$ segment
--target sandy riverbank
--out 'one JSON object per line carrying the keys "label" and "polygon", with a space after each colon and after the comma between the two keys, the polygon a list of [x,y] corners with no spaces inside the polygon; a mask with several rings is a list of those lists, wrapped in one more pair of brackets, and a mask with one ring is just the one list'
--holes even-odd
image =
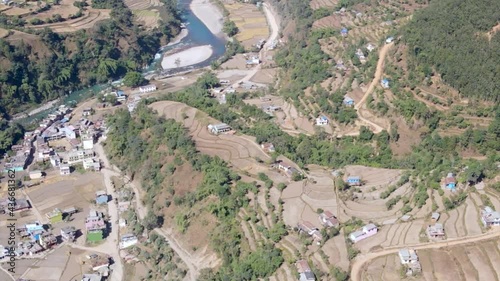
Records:
{"label": "sandy riverbank", "polygon": [[188,34],[189,33],[187,28],[182,28],[180,32],[172,41],[167,44],[167,46],[169,46],[177,44],[184,38],[185,38]]}
{"label": "sandy riverbank", "polygon": [[163,69],[172,69],[180,67],[184,67],[194,65],[202,62],[210,58],[213,52],[211,45],[204,45],[202,46],[198,46],[187,49],[170,55],[166,55],[163,59],[161,63]]}
{"label": "sandy riverbank", "polygon": [[208,0],[192,0],[190,7],[195,16],[199,18],[212,33],[217,36],[224,36],[222,31],[223,25],[224,20],[222,12],[219,10],[217,6]]}

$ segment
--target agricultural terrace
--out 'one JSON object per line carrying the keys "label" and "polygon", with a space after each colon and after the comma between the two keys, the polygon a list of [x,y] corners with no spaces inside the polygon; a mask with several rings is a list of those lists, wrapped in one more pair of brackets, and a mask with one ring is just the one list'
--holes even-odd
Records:
{"label": "agricultural terrace", "polygon": [[159,26],[159,20],[161,19],[160,14],[160,8],[164,4],[158,0],[124,0],[125,5],[131,10],[135,17],[136,21],[144,26],[149,29],[151,29]]}
{"label": "agricultural terrace", "polygon": [[[500,259],[500,239],[494,239],[488,241],[462,246],[456,246],[438,249],[431,249],[417,250],[417,254],[422,267],[422,272],[419,276],[418,280],[444,280],[448,281],[457,280],[496,280],[500,274],[500,269],[498,266]],[[393,254],[377,258],[371,261],[362,273],[362,280],[383,280],[392,281],[401,280],[402,265],[397,254]]]}
{"label": "agricultural terrace", "polygon": [[261,40],[266,40],[269,36],[269,28],[267,24],[266,18],[263,12],[253,4],[233,3],[229,4],[224,4],[225,8],[229,11],[229,19],[235,23],[239,31],[235,38],[242,43],[242,44],[246,49],[250,48]]}

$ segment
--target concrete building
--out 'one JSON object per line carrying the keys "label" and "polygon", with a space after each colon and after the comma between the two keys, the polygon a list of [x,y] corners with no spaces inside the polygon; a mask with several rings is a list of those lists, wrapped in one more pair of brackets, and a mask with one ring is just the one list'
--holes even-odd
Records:
{"label": "concrete building", "polygon": [[222,133],[228,132],[232,130],[232,128],[228,125],[224,123],[219,123],[221,124],[212,124],[208,125],[208,128],[209,132],[216,135]]}
{"label": "concrete building", "polygon": [[67,164],[61,164],[59,165],[60,171],[60,175],[69,175],[71,173],[71,169],[69,165]]}
{"label": "concrete building", "polygon": [[316,119],[316,125],[319,126],[323,126],[328,125],[329,121],[327,117],[325,116],[321,116],[317,118]]}
{"label": "concrete building", "polygon": [[85,149],[87,150],[78,150],[72,151],[68,153],[68,162],[69,164],[73,164],[81,162],[86,159],[90,159],[94,157],[94,151],[89,149]]}
{"label": "concrete building", "polygon": [[57,208],[54,209],[54,210],[46,214],[47,219],[48,219],[51,224],[55,224],[63,221],[63,214],[61,210]]}
{"label": "concrete building", "polygon": [[434,225],[429,225],[426,230],[426,232],[428,236],[429,239],[444,239],[445,237],[445,233],[443,225],[439,223],[435,223]]}
{"label": "concrete building", "polygon": [[157,89],[156,85],[152,84],[148,84],[150,85],[147,85],[139,87],[140,94],[141,93],[147,93],[152,92],[157,90]]}
{"label": "concrete building", "polygon": [[365,239],[374,235],[378,232],[378,229],[376,225],[372,224],[367,224],[369,225],[365,225],[361,230],[357,231],[354,232],[349,235],[349,239],[354,243],[355,243],[361,240]]}
{"label": "concrete building", "polygon": [[39,170],[34,170],[36,171],[30,171],[29,176],[31,180],[38,179],[42,178],[43,177],[43,173]]}
{"label": "concrete building", "polygon": [[486,227],[495,226],[500,226],[500,212],[496,211],[489,207],[485,207],[482,211],[481,209],[481,222],[482,220],[484,226]]}
{"label": "concrete building", "polygon": [[138,240],[136,236],[132,234],[126,234],[122,236],[119,245],[120,249],[124,249],[134,245],[138,243]]}
{"label": "concrete building", "polygon": [[339,226],[339,222],[337,218],[329,211],[325,211],[319,215],[319,219],[323,226],[328,227],[337,227]]}
{"label": "concrete building", "polygon": [[406,264],[416,262],[418,262],[418,257],[415,251],[416,250],[411,249],[403,248],[405,249],[400,249],[398,254],[401,262],[401,264]]}

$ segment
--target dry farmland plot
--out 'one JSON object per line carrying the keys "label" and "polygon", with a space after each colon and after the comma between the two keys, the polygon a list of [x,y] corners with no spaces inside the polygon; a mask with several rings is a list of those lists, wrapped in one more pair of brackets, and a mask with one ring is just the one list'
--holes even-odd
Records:
{"label": "dry farmland plot", "polygon": [[62,33],[75,32],[82,29],[89,29],[93,27],[98,22],[102,20],[109,19],[110,17],[110,10],[101,9],[97,10],[88,9],[87,13],[81,17],[76,19],[66,21],[58,23],[46,24],[34,26],[31,26],[31,28],[36,29],[43,29],[47,27],[53,31],[58,33]]}
{"label": "dry farmland plot", "polygon": [[49,10],[33,15],[27,16],[25,19],[29,22],[31,19],[36,18],[44,20],[50,18],[54,15],[59,14],[62,18],[67,19],[68,19],[70,15],[76,15],[79,9],[75,6],[73,5],[74,1],[75,0],[61,0],[59,5],[53,5]]}
{"label": "dry farmland plot", "polygon": [[4,37],[8,36],[9,32],[8,30],[1,28],[0,29],[0,38],[4,38]]}
{"label": "dry farmland plot", "polygon": [[128,8],[133,11],[140,10],[145,10],[151,7],[160,6],[162,5],[162,3],[156,0],[124,0],[125,6],[126,4]]}
{"label": "dry farmland plot", "polygon": [[154,10],[134,10],[133,13],[135,16],[138,22],[142,23],[145,26],[149,28],[153,28],[158,27],[159,22],[160,18],[160,14],[158,10],[152,9]]}
{"label": "dry farmland plot", "polygon": [[[500,276],[500,267],[498,266],[500,262],[500,239],[496,239],[474,244],[470,244],[463,246],[458,246],[436,249],[416,250],[422,266],[422,273],[421,277],[416,279],[429,280],[498,280]],[[400,280],[391,278],[399,273],[399,264],[396,253],[388,256],[380,257],[371,261],[367,266],[362,275],[362,280]],[[384,259],[390,257],[396,258],[396,264],[391,263],[390,259]],[[389,270],[394,272],[389,274]]]}
{"label": "dry farmland plot", "polygon": [[265,16],[256,6],[251,4],[246,4],[237,3],[233,4],[226,4],[225,6],[229,13],[229,18],[235,23],[239,30],[238,34],[236,35],[236,39],[241,42],[244,47],[248,48],[257,43],[259,40],[268,38],[269,34],[269,30]]}
{"label": "dry farmland plot", "polygon": [[311,1],[310,5],[313,10],[320,9],[318,8],[324,7],[328,8],[329,7],[334,7],[337,5],[338,1],[339,0],[314,0],[312,1]]}

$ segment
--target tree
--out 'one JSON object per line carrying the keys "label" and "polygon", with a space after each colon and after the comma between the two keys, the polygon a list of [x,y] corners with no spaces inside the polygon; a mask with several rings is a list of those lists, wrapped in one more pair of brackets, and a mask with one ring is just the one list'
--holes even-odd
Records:
{"label": "tree", "polygon": [[223,32],[227,34],[230,38],[231,37],[235,35],[239,32],[238,28],[234,22],[229,20],[226,20],[224,23],[223,28]]}
{"label": "tree", "polygon": [[128,71],[123,80],[124,85],[130,87],[136,87],[142,85],[146,81],[142,75],[141,73],[134,71]]}

